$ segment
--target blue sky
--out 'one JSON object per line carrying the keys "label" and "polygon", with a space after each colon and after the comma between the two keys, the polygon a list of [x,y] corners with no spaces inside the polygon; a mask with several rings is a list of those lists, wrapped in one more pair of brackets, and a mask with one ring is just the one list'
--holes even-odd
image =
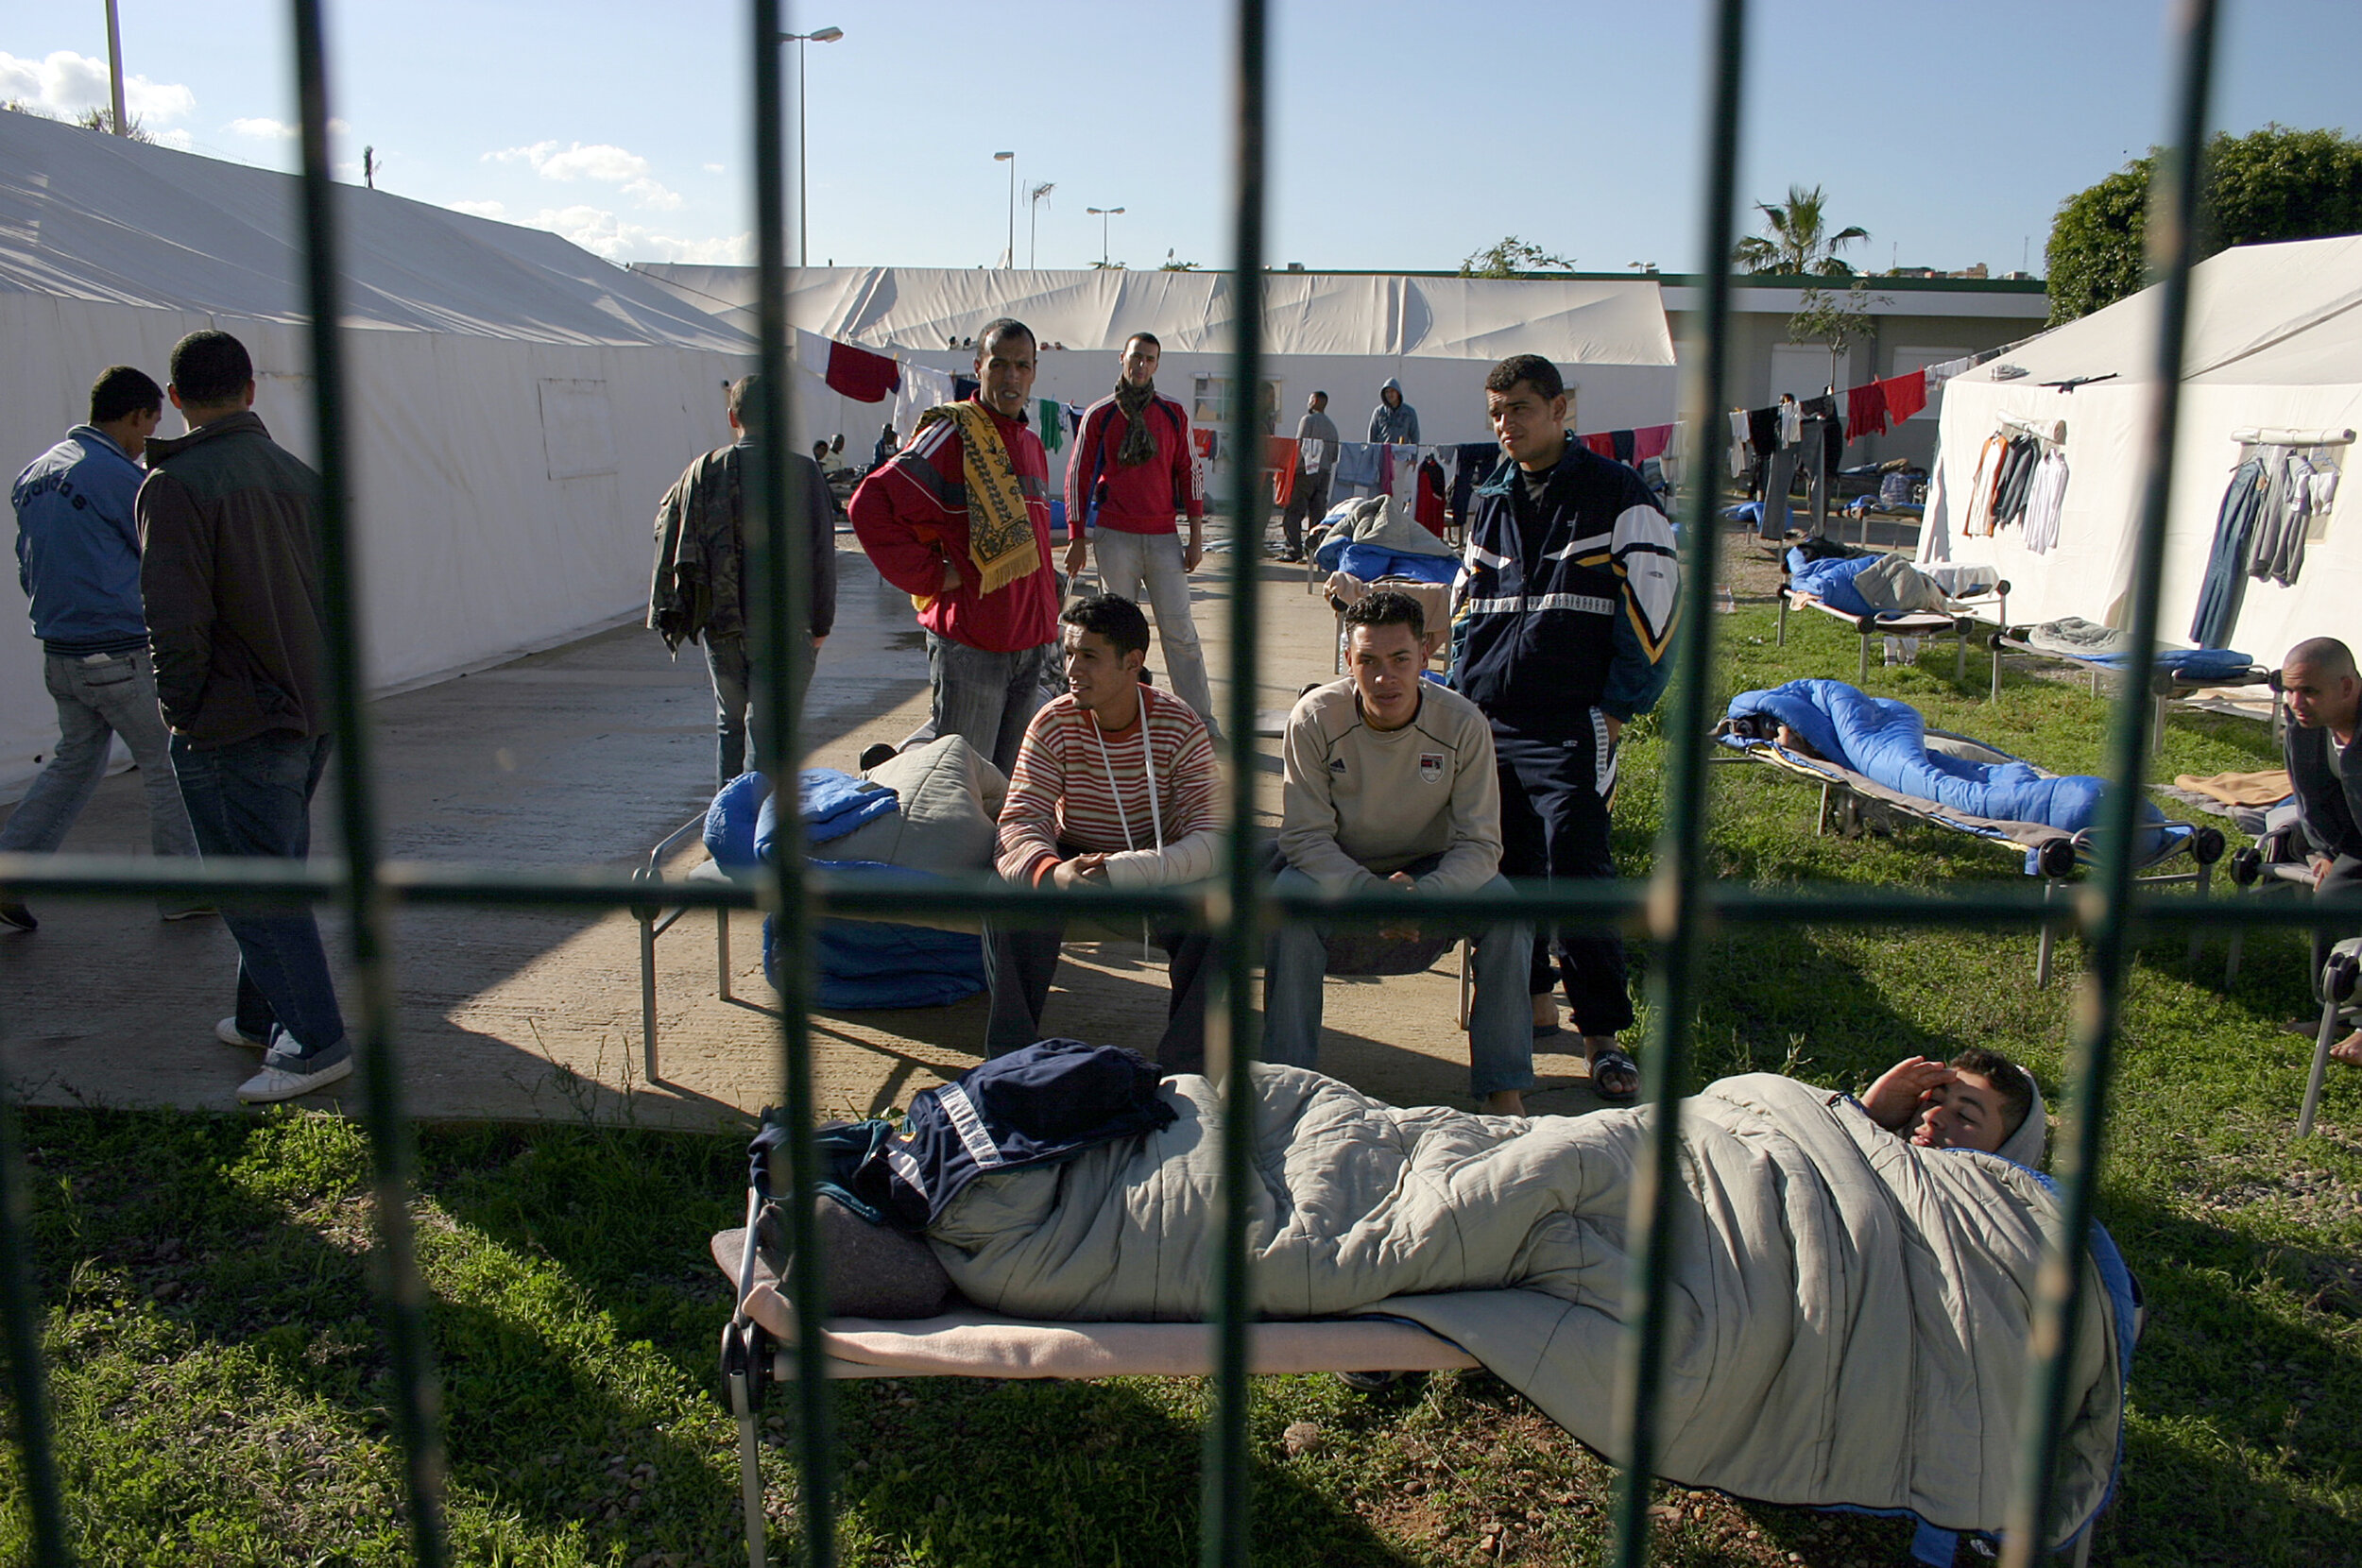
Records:
{"label": "blue sky", "polygon": [[[1441,269],[1510,232],[1595,270],[1696,265],[1701,0],[1404,3],[1277,0],[1270,261],[1340,269]],[[1007,244],[1010,172],[990,154],[1013,148],[1020,189],[1053,182],[1033,241],[1020,208],[1016,259],[1073,267],[1099,258],[1102,224],[1086,208],[1124,206],[1108,231],[1116,261],[1225,264],[1228,249],[1229,9],[1216,5],[838,0],[798,8],[789,26],[847,35],[809,51],[813,263],[990,265]],[[2165,0],[1760,0],[1754,9],[1743,196],[1775,200],[1791,181],[1823,186],[1834,219],[1871,230],[1857,263],[2036,269],[2056,204],[2157,140],[2165,115]],[[745,260],[749,225],[743,8],[711,0],[654,6],[605,0],[351,0],[329,8],[336,110],[354,179],[363,144],[376,147],[384,190],[557,230],[616,260]],[[290,167],[286,8],[255,0],[119,0],[133,104],[167,140],[210,156]],[[2268,122],[2362,131],[2362,7],[2352,0],[2230,0],[2215,124],[2239,133]],[[104,96],[104,0],[0,0],[0,94],[66,111]]]}

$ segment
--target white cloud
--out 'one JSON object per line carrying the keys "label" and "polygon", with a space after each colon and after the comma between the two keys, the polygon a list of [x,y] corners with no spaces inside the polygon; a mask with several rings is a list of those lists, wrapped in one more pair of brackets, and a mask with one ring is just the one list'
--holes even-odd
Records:
{"label": "white cloud", "polygon": [[460,200],[443,204],[450,210],[489,219],[501,219],[505,213],[505,204],[497,200]]}
{"label": "white cloud", "polygon": [[[41,60],[22,59],[0,51],[0,99],[17,99],[53,112],[76,115],[86,110],[111,106],[107,61],[69,51],[56,51]],[[186,117],[196,107],[195,94],[185,85],[156,83],[144,75],[128,78],[125,88],[126,111],[153,128],[160,123]]]}
{"label": "white cloud", "polygon": [[484,154],[484,161],[510,162],[524,161],[541,177],[563,182],[584,179],[619,186],[621,193],[649,207],[669,211],[682,207],[682,198],[654,179],[648,160],[620,147],[603,144],[586,145],[576,142],[561,149],[555,140]]}
{"label": "white cloud", "polygon": [[696,264],[748,264],[754,260],[752,232],[727,237],[693,240],[657,233],[646,227],[625,220],[613,213],[583,204],[557,210],[543,210],[530,220],[531,226],[549,230],[610,261],[650,261]]}
{"label": "white cloud", "polygon": [[701,165],[703,171],[711,174],[719,175],[726,172],[725,165],[717,162],[710,162]]}

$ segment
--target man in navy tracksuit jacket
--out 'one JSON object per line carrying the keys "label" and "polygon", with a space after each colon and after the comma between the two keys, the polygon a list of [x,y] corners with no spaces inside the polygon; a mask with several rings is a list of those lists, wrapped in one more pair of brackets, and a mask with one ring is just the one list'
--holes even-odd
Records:
{"label": "man in navy tracksuit jacket", "polygon": [[[1621,726],[1654,705],[1670,676],[1669,647],[1678,602],[1679,559],[1669,521],[1634,469],[1590,452],[1567,431],[1568,400],[1557,368],[1538,355],[1517,355],[1496,366],[1486,380],[1488,415],[1507,459],[1474,493],[1459,599],[1454,686],[1482,707],[1492,725],[1501,783],[1504,847],[1500,869],[1508,878],[1611,878],[1618,875],[1609,848],[1609,815]],[[1532,979],[1537,1028],[1555,1027],[1550,967],[1551,947],[1598,1094],[1618,1103],[1636,1096],[1639,1076],[1615,1037],[1633,1021],[1621,941],[1613,932],[1576,928],[1536,942]]]}

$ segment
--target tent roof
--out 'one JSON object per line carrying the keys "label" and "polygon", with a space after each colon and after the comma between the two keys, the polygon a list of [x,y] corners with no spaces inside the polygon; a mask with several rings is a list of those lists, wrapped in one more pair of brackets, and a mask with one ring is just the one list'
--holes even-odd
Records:
{"label": "tent roof", "polygon": [[[1656,280],[1503,280],[1308,273],[1266,274],[1266,350],[1274,354],[1497,360],[1516,352],[1539,352],[1561,364],[1675,365],[1674,352]],[[999,315],[1023,318],[1042,339],[1081,350],[1115,350],[1133,332],[1153,332],[1170,353],[1225,349],[1234,315],[1231,275],[1205,272],[848,267],[799,269],[792,275],[789,313],[794,325],[828,337],[881,349],[939,351]],[[750,331],[755,283],[752,268],[646,264],[634,269]]]}
{"label": "tent roof", "polygon": [[[291,175],[203,158],[16,112],[0,112],[0,294],[32,294],[276,321],[303,319],[299,179]],[[346,275],[345,319],[354,327],[431,332],[559,344],[657,345],[744,353],[750,346],[742,333],[645,280],[549,233],[469,216],[387,194],[338,185],[335,192]]]}
{"label": "tent roof", "polygon": [[[2197,383],[2267,385],[2342,384],[2362,382],[2362,235],[2231,248],[2202,262],[2194,269],[2183,380]],[[1960,379],[1990,382],[2000,362],[2027,369],[2026,383],[2115,372],[2114,385],[2148,383],[2162,290],[2156,286],[2036,337]]]}

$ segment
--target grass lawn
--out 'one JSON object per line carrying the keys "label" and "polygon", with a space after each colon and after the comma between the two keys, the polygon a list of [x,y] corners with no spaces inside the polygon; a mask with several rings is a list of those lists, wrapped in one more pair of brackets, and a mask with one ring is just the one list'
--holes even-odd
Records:
{"label": "grass lawn", "polygon": [[[385,1364],[369,1311],[367,1150],[356,1126],[284,1108],[246,1117],[44,1110],[26,1115],[39,1281],[66,1502],[89,1564],[352,1564],[405,1561]],[[2227,995],[2219,939],[2192,965],[2175,941],[2144,949],[2128,991],[2100,1214],[2148,1292],[2150,1322],[2134,1365],[2123,1490],[2095,1555],[2109,1563],[2350,1564],[2362,1553],[2362,1076],[2334,1068],[2319,1131],[2302,1145],[2290,1136],[2308,1045],[2274,1029],[2307,1003],[2298,939],[2259,935]],[[732,1432],[713,1391],[714,1342],[729,1304],[705,1238],[739,1219],[745,1160],[737,1141],[583,1127],[425,1128],[419,1227],[443,1394],[454,1554],[462,1563],[643,1565],[741,1562]],[[1194,1561],[1201,1382],[1132,1378],[1098,1384],[858,1383],[839,1388],[847,1557],[852,1564],[1181,1564]],[[1259,1380],[1255,1412],[1258,1561],[1287,1564],[1579,1563],[1603,1557],[1609,1472],[1488,1374],[1442,1375],[1367,1400],[1323,1377]],[[2030,1065],[2056,1104],[2080,948],[2064,939],[2052,986],[2032,985],[2033,934],[1806,928],[1743,931],[1719,940],[1705,971],[1701,1074],[1778,1069],[1857,1088],[1898,1057],[1990,1044]],[[1761,767],[1717,767],[1712,837],[1720,875],[1766,886],[1828,879],[1935,888],[2018,875],[2014,854],[1924,827],[1853,841],[1813,835],[1813,793]],[[1873,671],[1869,689],[1920,704],[1930,719],[2066,772],[2102,764],[2104,707],[2079,686],[2014,675],[1990,706],[1979,660],[1956,689],[1947,647],[1918,667]],[[1677,1563],[1896,1564],[1908,1527],[1665,1489],[1658,1502],[1660,1560]],[[1774,649],[1770,610],[1747,605],[1723,622],[1726,690],[1853,669],[1852,634],[1807,614]],[[2263,727],[2228,719],[2176,717],[2161,774],[2274,766]],[[1645,722],[1631,735],[1617,810],[1625,867],[1644,866],[1659,804],[1661,743]],[[11,1446],[0,1470],[0,1563],[28,1558],[23,1482]],[[774,1523],[786,1520],[785,1414],[772,1417]]]}

